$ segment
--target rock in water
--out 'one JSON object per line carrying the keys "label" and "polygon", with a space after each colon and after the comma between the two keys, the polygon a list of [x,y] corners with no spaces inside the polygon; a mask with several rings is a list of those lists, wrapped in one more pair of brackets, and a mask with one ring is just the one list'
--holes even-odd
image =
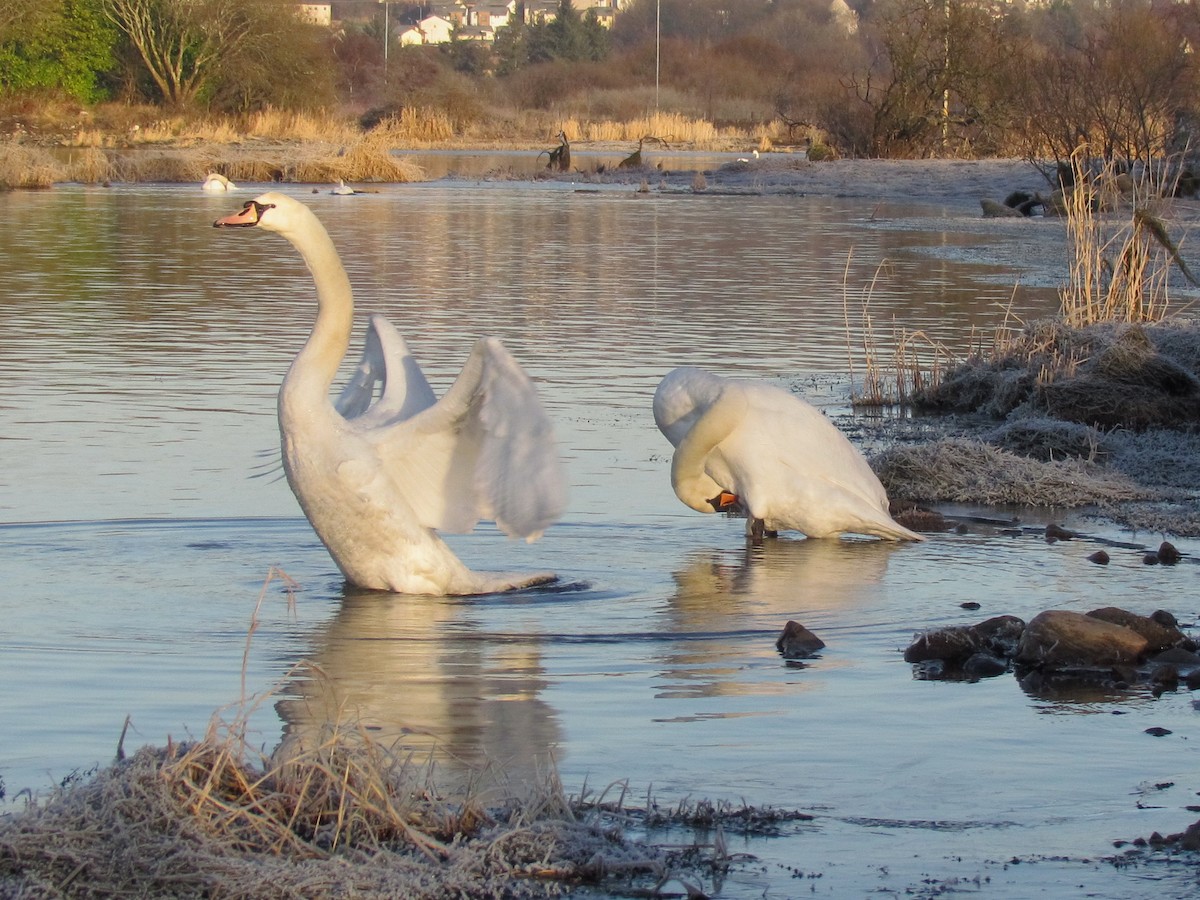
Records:
{"label": "rock in water", "polygon": [[827,645],[824,642],[800,623],[790,620],[786,624],[782,633],[776,643],[777,649],[785,658],[794,659],[812,657]]}
{"label": "rock in water", "polygon": [[1014,660],[1021,665],[1049,669],[1090,668],[1137,663],[1147,650],[1146,638],[1127,627],[1110,623],[1089,615],[1070,611],[1050,610],[1037,615],[1025,626]]}

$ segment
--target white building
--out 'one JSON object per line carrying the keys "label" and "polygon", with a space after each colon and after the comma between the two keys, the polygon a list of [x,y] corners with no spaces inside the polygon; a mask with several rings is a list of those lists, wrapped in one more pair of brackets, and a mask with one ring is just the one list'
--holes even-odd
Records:
{"label": "white building", "polygon": [[316,25],[327,27],[332,26],[332,3],[304,3],[297,5],[296,14],[302,19]]}

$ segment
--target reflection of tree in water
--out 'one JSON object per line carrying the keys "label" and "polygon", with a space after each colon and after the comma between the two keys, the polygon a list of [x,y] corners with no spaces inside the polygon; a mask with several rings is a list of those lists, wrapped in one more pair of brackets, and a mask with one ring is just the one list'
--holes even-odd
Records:
{"label": "reflection of tree in water", "polygon": [[459,781],[533,783],[533,776],[549,769],[549,755],[561,739],[555,711],[539,698],[544,682],[536,635],[496,636],[479,632],[464,615],[466,608],[462,600],[348,591],[338,613],[310,657],[316,671],[289,684],[277,707],[285,729],[279,753],[299,752],[321,742],[323,729],[331,721],[360,725],[376,742],[420,763],[428,759],[437,762],[440,784]]}
{"label": "reflection of tree in water", "polygon": [[668,642],[663,675],[671,684],[660,686],[660,696],[717,696],[783,690],[782,686],[751,681],[753,674],[745,670],[746,641],[753,641],[759,648],[758,656],[776,656],[774,643],[789,618],[806,624],[831,612],[853,609],[876,596],[886,571],[888,557],[901,546],[889,541],[843,540],[814,540],[781,538],[737,549],[711,549],[692,552],[683,568],[673,574],[677,589],[669,601],[659,631],[676,637]]}

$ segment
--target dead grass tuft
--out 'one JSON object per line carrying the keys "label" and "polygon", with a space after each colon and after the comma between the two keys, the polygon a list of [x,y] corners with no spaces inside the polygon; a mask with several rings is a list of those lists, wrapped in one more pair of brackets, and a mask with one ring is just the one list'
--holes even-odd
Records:
{"label": "dead grass tuft", "polygon": [[66,166],[68,180],[84,184],[100,184],[112,181],[117,171],[108,154],[97,146],[88,146],[70,153]]}
{"label": "dead grass tuft", "polygon": [[37,147],[10,141],[0,141],[0,190],[23,189],[39,189],[50,188],[55,183],[64,179],[64,169],[48,152]]}
{"label": "dead grass tuft", "polygon": [[346,145],[308,144],[294,147],[268,146],[233,147],[214,144],[203,144],[186,148],[148,149],[122,153],[110,159],[111,180],[127,182],[201,183],[208,172],[218,171],[240,184],[287,182],[334,184],[340,180],[362,183],[404,183],[422,180],[424,176],[420,168],[407,159],[393,154],[391,140],[386,132],[371,132]]}
{"label": "dead grass tuft", "polygon": [[1114,475],[1089,462],[1075,459],[1044,462],[1028,458],[988,445],[982,441],[959,438],[946,438],[922,445],[893,447],[876,456],[872,464],[892,499],[897,501],[962,503],[992,505],[1020,505],[1063,508],[1108,504],[1154,498],[1157,494],[1122,477]]}
{"label": "dead grass tuft", "polygon": [[[871,299],[876,285],[886,264],[881,264],[856,300],[852,300],[848,285],[851,257],[848,255],[843,280],[843,309],[847,339],[847,349],[852,402],[856,407],[875,408],[910,405],[914,397],[938,389],[945,371],[959,362],[950,349],[923,331],[910,331],[893,323],[889,353],[883,352],[871,308]],[[855,354],[852,335],[857,331],[860,336],[864,371],[861,389],[856,382]],[[997,332],[996,340],[1001,340],[1008,318]],[[857,329],[852,321],[856,314],[858,322]]]}
{"label": "dead grass tuft", "polygon": [[1078,328],[1054,319],[1033,323],[1007,341],[1002,353],[975,356],[948,373],[937,386],[914,395],[913,406],[930,411],[955,412],[980,412],[999,418],[1015,415],[1048,416],[1069,422],[1106,427],[1180,427],[1200,422],[1200,331],[1193,322],[1178,319],[1150,324],[1104,323]]}
{"label": "dead grass tuft", "polygon": [[91,781],[61,790],[48,801],[0,823],[0,894],[7,896],[91,896],[196,897],[213,895],[267,897],[371,895],[419,898],[532,897],[559,894],[563,884],[621,875],[660,878],[668,870],[669,854],[652,846],[628,841],[608,817],[591,814],[565,797],[556,779],[546,782],[544,797],[485,811],[473,796],[442,797],[431,784],[430,771],[396,758],[361,729],[332,727],[317,747],[279,759],[263,758],[247,746],[242,719],[227,724],[216,720],[198,742],[143,749],[97,774]]}
{"label": "dead grass tuft", "polygon": [[409,161],[393,154],[394,136],[386,129],[378,129],[361,136],[347,146],[324,150],[315,147],[311,154],[299,155],[287,171],[287,180],[302,182],[333,183],[339,181],[380,183],[402,183],[421,180],[423,176],[419,167]]}
{"label": "dead grass tuft", "polygon": [[[127,760],[120,735],[116,762],[87,780],[66,781],[44,804],[32,797],[24,811],[0,820],[0,896],[41,897],[137,896],[150,898],[346,896],[425,898],[519,898],[557,896],[580,882],[643,881],[637,892],[703,867],[698,844],[685,853],[626,838],[623,828],[634,820],[634,812],[606,801],[607,795],[570,799],[553,771],[522,798],[508,797],[487,808],[469,785],[448,796],[438,791],[433,764],[420,765],[378,743],[365,728],[332,721],[310,742],[286,741],[269,757],[254,749],[248,735],[249,716],[267,697],[243,700],[229,722],[215,716],[201,740],[142,749]],[[273,569],[259,596],[246,638],[248,651],[268,584],[282,578],[291,600],[292,580]],[[728,868],[723,846],[710,865]]]}

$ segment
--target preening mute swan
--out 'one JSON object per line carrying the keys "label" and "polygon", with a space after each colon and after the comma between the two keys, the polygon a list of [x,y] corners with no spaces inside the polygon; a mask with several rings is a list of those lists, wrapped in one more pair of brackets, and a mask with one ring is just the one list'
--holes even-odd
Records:
{"label": "preening mute swan", "polygon": [[764,531],[797,530],[814,539],[852,532],[895,540],[924,540],[921,536],[896,523],[889,515],[886,492],[862,455],[823,414],[799,397],[771,384],[719,377],[697,368],[683,366],[668,373],[658,385],[653,404],[655,423],[676,449],[671,468],[672,485],[681,502],[698,511],[711,513],[738,504],[747,511],[747,533],[758,538]]}
{"label": "preening mute swan", "polygon": [[350,282],[329,234],[307,206],[281,193],[268,192],[246,203],[242,211],[216,220],[214,227],[258,227],[281,234],[298,250],[314,276],[318,315],[311,334],[289,368],[279,392],[278,413],[285,475],[310,523],[349,582],[360,587],[416,594],[479,594],[518,588],[554,580],[553,574],[478,573],[466,568],[434,530],[467,532],[482,518],[493,518],[505,533],[533,541],[561,514],[565,504],[565,486],[550,423],[526,374],[496,338],[479,339],[454,383],[438,401],[401,336],[382,316],[372,317],[360,366],[334,404],[330,392],[338,367],[348,349],[353,323],[353,300]]}
{"label": "preening mute swan", "polygon": [[208,174],[205,181],[202,186],[202,190],[209,191],[222,192],[236,190],[237,186],[226,177],[218,173],[213,172]]}

